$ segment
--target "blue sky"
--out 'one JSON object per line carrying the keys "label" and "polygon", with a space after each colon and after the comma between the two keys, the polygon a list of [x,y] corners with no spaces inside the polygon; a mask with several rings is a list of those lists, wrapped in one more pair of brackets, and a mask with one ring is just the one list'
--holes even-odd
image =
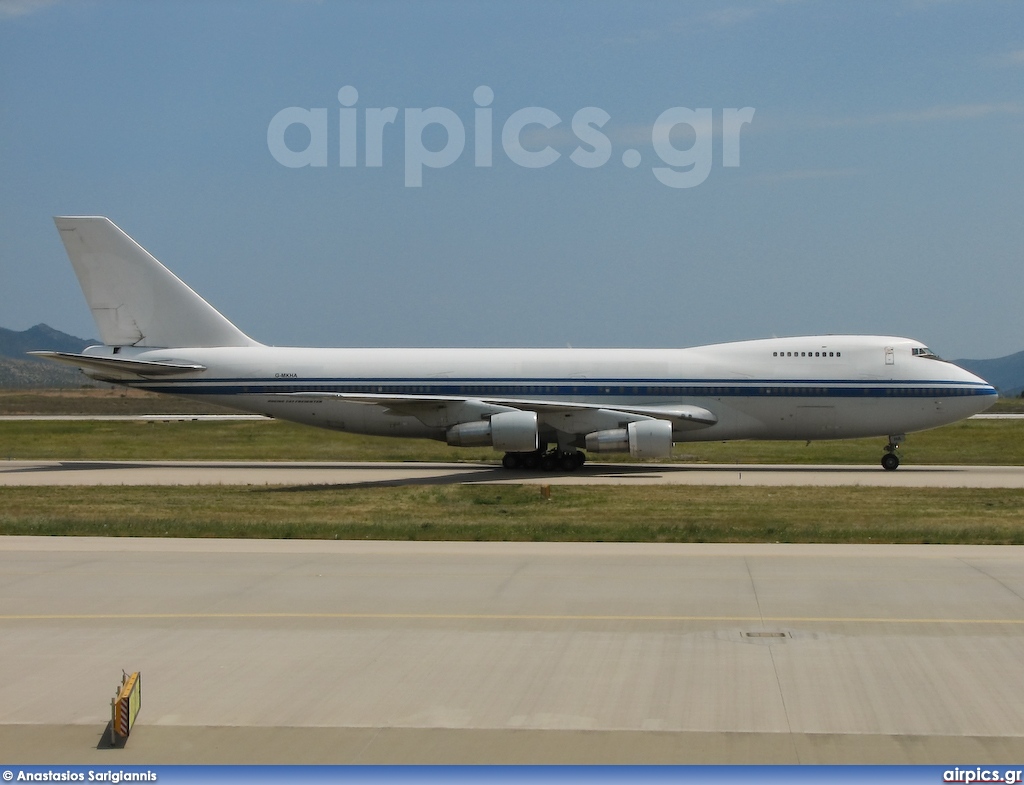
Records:
{"label": "blue sky", "polygon": [[[854,3],[783,0],[704,2],[507,3],[151,2],[0,0],[0,326],[21,330],[40,322],[86,337],[97,334],[50,217],[56,214],[106,214],[246,332],[267,344],[342,346],[684,346],[777,335],[877,332],[919,338],[947,357],[994,357],[1024,349],[1024,144],[1024,4],[1015,1],[899,0]],[[267,137],[272,118],[289,107],[326,110],[327,166],[288,167],[276,160]],[[668,139],[674,150],[711,149],[711,170],[691,187],[669,188],[653,172],[666,166],[651,138],[659,117],[676,107],[711,110],[711,125],[676,123]],[[424,169],[420,188],[405,184],[410,151],[447,149],[451,136],[436,123],[408,141],[410,110],[445,108],[466,130],[465,150],[448,166]],[[555,113],[558,126],[526,125],[517,137],[524,150],[557,152],[552,164],[528,169],[506,152],[501,131],[514,113],[532,106]],[[586,169],[569,157],[577,149],[594,154],[570,125],[576,112],[590,106],[610,116],[598,130],[611,150],[605,164]],[[340,88],[357,90],[357,165],[341,166]],[[490,87],[492,166],[476,166],[475,89]],[[395,122],[383,128],[380,167],[366,166],[366,118],[386,106],[397,109]],[[754,109],[738,136],[739,166],[723,165],[724,110]],[[290,150],[303,152],[313,132],[295,123],[280,137]]]}

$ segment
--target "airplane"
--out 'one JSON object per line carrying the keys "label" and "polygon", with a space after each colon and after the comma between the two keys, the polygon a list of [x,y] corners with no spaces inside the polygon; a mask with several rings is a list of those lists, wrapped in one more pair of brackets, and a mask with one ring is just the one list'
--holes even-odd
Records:
{"label": "airplane", "polygon": [[54,220],[104,343],[78,353],[38,351],[31,354],[80,367],[91,378],[132,388],[187,397],[313,426],[361,434],[435,439],[453,446],[490,446],[503,454],[504,468],[570,472],[584,465],[586,453],[628,453],[642,459],[668,458],[675,442],[737,440],[804,440],[889,437],[880,464],[890,472],[900,465],[897,449],[907,434],[952,423],[989,408],[998,392],[983,379],[945,360],[914,339],[868,335],[827,335],[762,339],[678,349],[470,348],[305,348],[265,346],[246,335],[105,216],[69,216]]}

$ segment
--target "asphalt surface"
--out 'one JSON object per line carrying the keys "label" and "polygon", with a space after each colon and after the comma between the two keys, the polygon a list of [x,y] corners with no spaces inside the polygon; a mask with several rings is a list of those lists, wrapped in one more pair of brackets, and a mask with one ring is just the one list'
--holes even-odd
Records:
{"label": "asphalt surface", "polygon": [[349,485],[374,486],[463,483],[689,485],[793,485],[913,487],[1024,488],[1024,466],[935,466],[905,465],[890,473],[878,466],[651,464],[592,463],[573,473],[511,472],[493,464],[455,463],[418,463],[158,461],[0,461],[0,486],[99,485],[201,485],[205,484],[286,485]]}
{"label": "asphalt surface", "polygon": [[[1024,754],[1024,549],[1016,547],[258,541],[0,537],[0,748],[6,763],[838,763],[1020,763]],[[123,671],[142,671],[143,709],[126,747],[110,750],[103,739],[112,696]]]}

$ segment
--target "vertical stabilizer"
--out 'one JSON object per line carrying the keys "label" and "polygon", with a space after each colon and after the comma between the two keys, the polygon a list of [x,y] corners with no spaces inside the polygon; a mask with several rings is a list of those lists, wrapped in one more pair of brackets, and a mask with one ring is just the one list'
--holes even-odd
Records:
{"label": "vertical stabilizer", "polygon": [[115,346],[171,347],[259,346],[106,217],[96,216],[74,216],[54,219],[104,343]]}

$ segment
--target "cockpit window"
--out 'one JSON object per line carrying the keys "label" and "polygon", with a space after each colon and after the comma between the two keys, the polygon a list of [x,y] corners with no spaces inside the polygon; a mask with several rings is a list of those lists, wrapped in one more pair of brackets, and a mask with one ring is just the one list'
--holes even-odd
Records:
{"label": "cockpit window", "polygon": [[914,356],[921,357],[930,359],[941,360],[940,357],[927,347],[912,347],[912,354]]}

